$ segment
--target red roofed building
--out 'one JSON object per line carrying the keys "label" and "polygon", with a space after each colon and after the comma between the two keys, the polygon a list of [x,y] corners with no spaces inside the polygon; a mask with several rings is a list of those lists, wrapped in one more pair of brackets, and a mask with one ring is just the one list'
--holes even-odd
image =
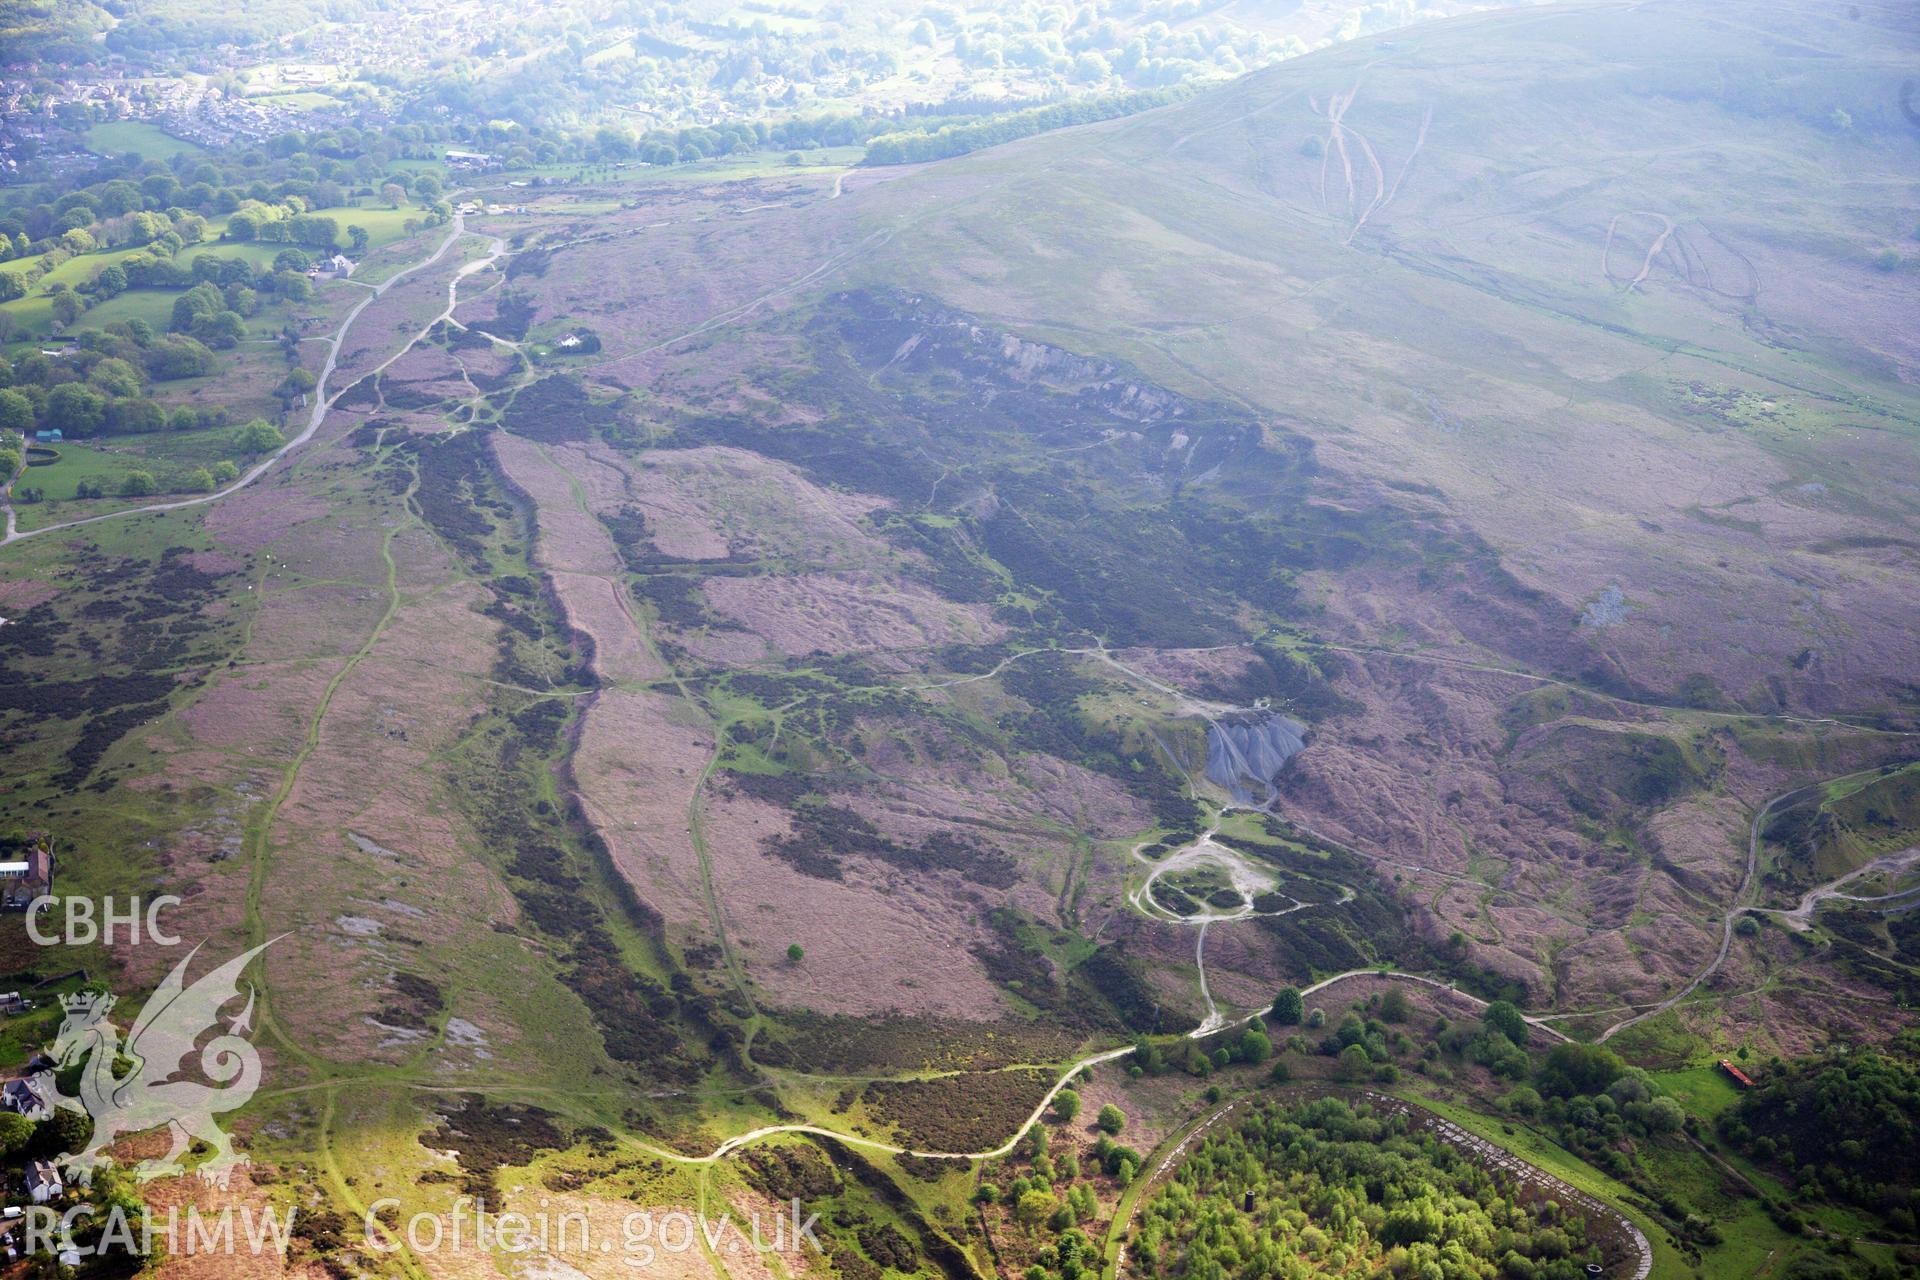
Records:
{"label": "red roofed building", "polygon": [[1718,1062],[1719,1068],[1724,1072],[1742,1089],[1754,1087],[1754,1082],[1742,1071],[1729,1060],[1723,1059]]}

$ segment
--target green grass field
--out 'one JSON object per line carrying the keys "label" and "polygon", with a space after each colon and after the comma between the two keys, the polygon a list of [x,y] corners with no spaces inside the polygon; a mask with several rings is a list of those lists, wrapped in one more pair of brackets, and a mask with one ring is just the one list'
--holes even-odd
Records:
{"label": "green grass field", "polygon": [[404,206],[398,209],[371,207],[320,211],[339,219],[343,234],[347,225],[359,225],[369,233],[369,248],[379,248],[403,239],[407,234],[404,225],[410,218],[422,217],[421,209],[410,206]]}
{"label": "green grass field", "polygon": [[290,246],[282,244],[263,242],[236,242],[210,241],[183,249],[176,259],[181,265],[190,267],[196,259],[209,256],[228,259],[243,259],[256,269],[268,269],[277,254]]}
{"label": "green grass field", "polygon": [[[34,286],[38,293],[49,292],[54,285],[64,284],[71,288],[75,288],[91,279],[107,266],[140,255],[146,251],[144,247],[131,249],[111,249],[77,255],[66,260],[41,276]],[[25,275],[40,261],[37,256],[0,263],[0,270],[21,276]]]}
{"label": "green grass field", "polygon": [[[177,433],[162,432],[62,442],[54,446],[60,454],[57,462],[27,468],[18,485],[40,490],[42,501],[18,505],[20,527],[33,528],[124,504],[113,496],[128,474],[142,470],[154,476],[160,494],[186,493],[185,478],[195,470],[228,458],[243,468],[251,461],[232,447],[233,426]],[[87,501],[84,510],[69,507],[82,480],[98,482],[109,497]]]}
{"label": "green grass field", "polygon": [[177,292],[154,289],[141,289],[129,291],[95,306],[84,313],[75,326],[77,330],[102,329],[112,324],[140,319],[158,332],[166,330],[170,324],[174,300],[179,296]]}
{"label": "green grass field", "polygon": [[[1829,1252],[1829,1244],[1817,1237],[1789,1234],[1770,1217],[1762,1204],[1736,1177],[1730,1176],[1703,1153],[1688,1147],[1647,1144],[1641,1149],[1648,1168],[1659,1184],[1714,1220],[1723,1237],[1720,1243],[1703,1252],[1697,1274],[1717,1280],[1730,1280],[1780,1272],[1797,1258]],[[1874,1225],[1857,1215],[1827,1206],[1795,1205],[1792,1192],[1748,1167],[1739,1171],[1774,1198],[1790,1205],[1819,1231],[1850,1238],[1872,1230]],[[1881,1246],[1854,1245],[1855,1253],[1883,1263],[1892,1262],[1892,1250]]]}
{"label": "green grass field", "polygon": [[102,156],[118,156],[133,152],[143,160],[167,160],[182,152],[195,156],[205,154],[205,149],[196,144],[173,137],[155,126],[143,122],[121,121],[96,125],[87,131],[86,140],[89,148]]}
{"label": "green grass field", "polygon": [[57,462],[30,468],[22,486],[40,490],[49,504],[74,499],[78,484],[90,480],[100,483],[111,493],[129,473],[142,470],[153,471],[153,461],[138,454],[120,452],[113,448],[65,442],[55,446],[61,454]]}
{"label": "green grass field", "polygon": [[1650,1073],[1660,1086],[1682,1104],[1689,1113],[1710,1121],[1739,1101],[1739,1089],[1713,1062],[1675,1070]]}
{"label": "green grass field", "polygon": [[[62,504],[75,499],[78,485],[84,481],[95,481],[111,495],[128,474],[143,470],[153,474],[163,490],[168,487],[151,461],[137,454],[118,452],[111,448],[65,442],[55,445],[61,457],[53,463],[29,468],[16,487],[22,500],[18,508],[22,527],[38,527],[67,517]],[[32,489],[44,495],[43,502],[24,503],[25,491]]]}
{"label": "green grass field", "polygon": [[[567,180],[582,172],[583,167],[592,169],[594,185],[697,181],[724,181],[828,173],[852,167],[865,155],[863,146],[802,149],[803,164],[788,165],[785,152],[757,152],[690,163],[614,170],[576,164],[539,166],[507,171],[506,177],[516,179],[539,177]],[[482,187],[497,200],[515,199],[515,192],[501,192],[497,186],[487,185]],[[547,194],[528,191],[527,195]],[[496,182],[491,175],[486,183]]]}

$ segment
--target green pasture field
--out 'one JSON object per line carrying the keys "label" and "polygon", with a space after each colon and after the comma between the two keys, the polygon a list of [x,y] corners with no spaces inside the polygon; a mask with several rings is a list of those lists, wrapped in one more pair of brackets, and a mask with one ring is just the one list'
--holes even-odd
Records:
{"label": "green pasture field", "polygon": [[1689,1113],[1710,1121],[1739,1101],[1739,1089],[1728,1076],[1712,1062],[1669,1071],[1659,1071],[1651,1073],[1660,1086],[1684,1106]]}
{"label": "green pasture field", "polygon": [[176,138],[151,124],[135,121],[118,121],[95,125],[87,131],[86,140],[90,149],[103,156],[118,156],[133,152],[143,160],[165,161],[181,153],[196,156],[206,154],[205,149],[197,144]]}
{"label": "green pasture field", "polygon": [[[30,529],[125,506],[154,501],[163,496],[190,493],[185,487],[186,476],[200,467],[209,469],[220,460],[231,460],[244,471],[252,460],[232,447],[235,426],[180,432],[158,432],[54,443],[60,457],[53,463],[28,467],[15,488],[32,487],[43,493],[41,502],[15,504],[20,528]],[[158,493],[145,499],[120,499],[114,495],[127,475],[140,470],[154,476]],[[78,485],[89,480],[100,483],[107,497],[82,501],[75,496]]]}

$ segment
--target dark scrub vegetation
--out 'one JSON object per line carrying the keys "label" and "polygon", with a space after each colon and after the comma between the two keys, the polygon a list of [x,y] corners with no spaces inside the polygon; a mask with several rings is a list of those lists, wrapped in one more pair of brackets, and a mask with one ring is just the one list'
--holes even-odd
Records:
{"label": "dark scrub vegetation", "polygon": [[1872,907],[1829,907],[1822,909],[1818,922],[1830,938],[1832,958],[1850,974],[1894,994],[1903,1005],[1910,1007],[1920,999],[1920,918],[1910,911],[1894,914]]}
{"label": "dark scrub vegetation", "polygon": [[905,844],[881,835],[868,820],[843,806],[802,798],[790,810],[793,833],[766,837],[762,847],[805,874],[833,880],[843,879],[842,860],[847,857],[865,857],[914,871],[950,871],[973,883],[1000,888],[1009,887],[1017,881],[1017,866],[1011,857],[964,834],[940,830],[914,844]]}
{"label": "dark scrub vegetation", "polygon": [[1262,698],[1294,715],[1314,722],[1357,711],[1359,704],[1339,693],[1331,681],[1346,670],[1348,660],[1334,652],[1315,652],[1303,657],[1290,654],[1264,640],[1251,647],[1257,662],[1235,677],[1210,676],[1195,684],[1192,690],[1199,697],[1248,707]]}
{"label": "dark scrub vegetation", "polygon": [[1165,1005],[1155,993],[1142,965],[1129,954],[1125,941],[1113,941],[1094,947],[1077,962],[1056,964],[1042,943],[1051,933],[1007,907],[991,911],[985,920],[993,932],[992,941],[976,944],[972,951],[992,980],[1021,1001],[1042,1012],[1051,1025],[1107,1034],[1179,1032],[1194,1026],[1192,1019]]}
{"label": "dark scrub vegetation", "polygon": [[755,1061],[770,1066],[799,1066],[822,1072],[876,1071],[881,1069],[990,1071],[1016,1062],[1065,1060],[1080,1047],[1080,1034],[1042,1021],[1009,1018],[993,1023],[904,1015],[873,1018],[783,1010],[780,1028],[761,1032],[752,1043]]}
{"label": "dark scrub vegetation", "polygon": [[62,741],[64,758],[48,781],[67,791],[86,783],[108,749],[129,731],[164,714],[171,698],[200,684],[208,664],[223,656],[226,629],[202,616],[206,606],[220,598],[229,574],[196,569],[188,548],[173,545],[152,560],[85,554],[75,566],[87,590],[67,592],[0,625],[0,730],[27,739]]}
{"label": "dark scrub vegetation", "polygon": [[1011,664],[1001,676],[1002,687],[1030,705],[1030,712],[1004,714],[998,725],[1016,746],[1070,760],[1120,783],[1150,804],[1157,824],[1178,832],[1197,831],[1201,813],[1188,794],[1182,778],[1167,766],[1165,755],[1150,738],[1131,741],[1113,729],[1090,723],[1080,710],[1080,699],[1104,691],[1109,685],[1080,674],[1066,655],[1042,654]]}
{"label": "dark scrub vegetation", "polygon": [[992,1149],[1021,1127],[1054,1082],[1052,1071],[1016,1069],[965,1076],[921,1080],[873,1081],[864,1087],[864,1101],[882,1121],[896,1127],[909,1146],[919,1150],[960,1152]]}
{"label": "dark scrub vegetation", "polygon": [[[660,916],[613,867],[605,845],[574,812],[560,812],[543,797],[543,784],[574,715],[572,698],[535,698],[503,686],[462,747],[471,782],[458,792],[524,913],[524,927],[548,941],[560,963],[560,979],[590,1010],[610,1057],[649,1078],[694,1081],[714,1063],[736,1061],[737,1034],[710,997],[674,968],[660,938]],[[493,598],[486,611],[505,622],[495,671],[504,685],[550,686],[552,671],[573,682],[585,679],[587,666],[573,650],[553,600],[523,572],[496,570],[497,546],[503,539],[524,547],[528,528],[482,442],[470,433],[400,451],[388,463],[399,471],[418,450],[416,505],[431,528],[480,573]],[[634,936],[666,980],[639,971],[620,941]]]}
{"label": "dark scrub vegetation", "polygon": [[[817,421],[773,425],[735,414],[681,422],[682,436],[745,447],[793,463],[829,483],[893,498],[907,511],[933,510],[943,516],[938,536],[922,521],[894,536],[933,557],[935,580],[955,585],[959,598],[978,598],[997,576],[1025,593],[1000,599],[1002,620],[1056,637],[1172,647],[1244,640],[1236,601],[1282,616],[1297,608],[1293,584],[1298,573],[1372,561],[1470,567],[1469,579],[1508,610],[1535,611],[1538,629],[1565,632],[1564,622],[1496,573],[1491,553],[1430,519],[1377,501],[1336,504],[1306,437],[1234,407],[1183,398],[1110,364],[1027,343],[1008,356],[1005,336],[927,301],[852,291],[801,314],[808,371],[772,373],[782,399],[817,410]],[[1310,676],[1275,675],[1279,684],[1311,684]]]}
{"label": "dark scrub vegetation", "polygon": [[869,141],[864,164],[877,166],[918,163],[957,156],[1056,129],[1123,117],[1185,99],[1190,92],[1182,88],[1094,96],[1017,111],[954,125],[921,124],[917,129],[883,133]]}
{"label": "dark scrub vegetation", "polygon": [[1657,809],[1699,789],[1708,780],[1706,772],[1681,744],[1664,735],[1631,732],[1607,735],[1583,753],[1578,774],[1568,778],[1563,790],[1571,807],[1583,816],[1604,820],[1616,820],[1623,812]]}
{"label": "dark scrub vegetation", "polygon": [[538,1107],[491,1103],[478,1095],[468,1094],[458,1099],[458,1105],[442,1113],[439,1126],[421,1139],[435,1149],[453,1149],[462,1174],[461,1190],[481,1201],[498,1201],[496,1174],[502,1166],[523,1165],[543,1151],[565,1149],[571,1142],[554,1115]]}
{"label": "dark scrub vegetation", "polygon": [[576,379],[555,373],[516,391],[503,411],[501,424],[516,434],[545,443],[558,443],[587,439],[594,428],[612,420],[611,407],[591,398]]}
{"label": "dark scrub vegetation", "polygon": [[1721,1135],[1764,1165],[1778,1169],[1789,1178],[1800,1196],[1810,1199],[1829,1197],[1880,1213],[1903,1238],[1917,1234],[1916,1211],[1920,1206],[1920,1031],[1904,1031],[1877,1050],[1844,1051],[1789,1062],[1775,1061],[1757,1072],[1760,1084],[1718,1119]]}

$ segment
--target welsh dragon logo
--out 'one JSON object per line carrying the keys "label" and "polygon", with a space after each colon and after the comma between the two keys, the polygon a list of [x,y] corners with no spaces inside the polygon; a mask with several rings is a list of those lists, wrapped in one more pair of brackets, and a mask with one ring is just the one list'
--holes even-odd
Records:
{"label": "welsh dragon logo", "polygon": [[[251,949],[187,985],[186,971],[200,948],[196,947],[171,972],[144,1006],[124,1041],[109,1016],[116,1002],[111,994],[80,993],[61,999],[66,1014],[50,1053],[61,1069],[84,1060],[77,1098],[64,1093],[49,1070],[33,1081],[50,1105],[87,1114],[94,1126],[85,1149],[57,1160],[72,1182],[90,1187],[94,1170],[112,1161],[104,1151],[121,1137],[166,1127],[172,1144],[165,1156],[140,1162],[133,1170],[140,1181],[183,1173],[182,1159],[196,1139],[211,1148],[211,1155],[194,1170],[202,1180],[225,1188],[232,1168],[247,1163],[213,1117],[240,1108],[252,1097],[262,1078],[259,1052],[245,1036],[251,1031],[255,994],[249,987],[245,1006],[219,1033],[201,1043],[207,1032],[220,1030],[221,1010],[240,996],[241,974],[269,943]],[[187,1073],[187,1062],[197,1052],[198,1078]]]}

